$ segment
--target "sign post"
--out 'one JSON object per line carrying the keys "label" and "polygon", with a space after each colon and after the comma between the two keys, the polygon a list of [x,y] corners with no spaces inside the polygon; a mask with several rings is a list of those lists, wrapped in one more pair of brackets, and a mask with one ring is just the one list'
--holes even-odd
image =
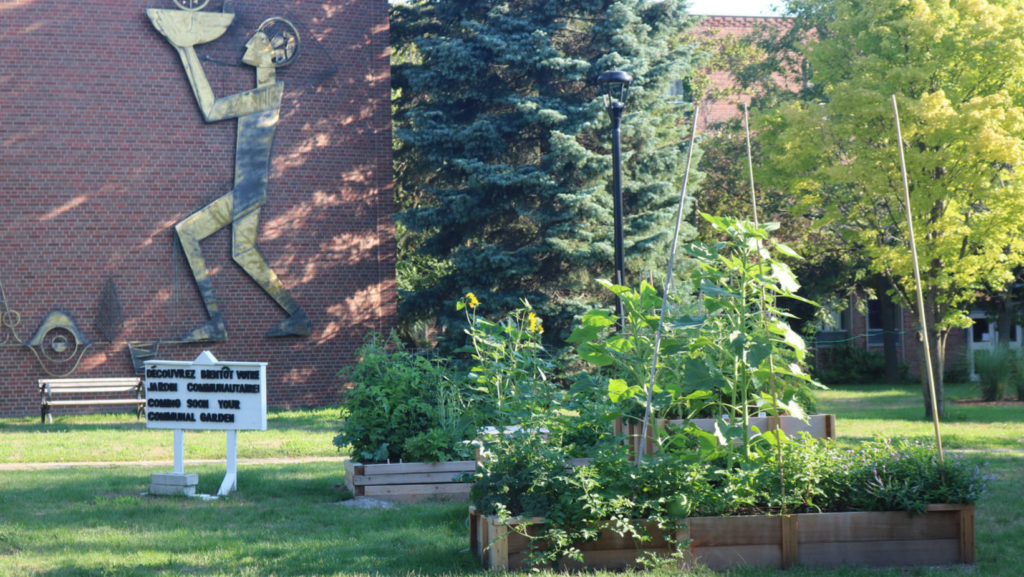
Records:
{"label": "sign post", "polygon": [[226,495],[237,488],[237,430],[267,430],[266,363],[218,361],[209,351],[205,351],[193,361],[145,361],[145,376],[147,429],[172,429],[174,433],[174,473],[153,474],[149,493],[194,495],[199,475],[184,473],[184,430],[225,430],[227,435],[226,444],[226,474],[217,495]]}

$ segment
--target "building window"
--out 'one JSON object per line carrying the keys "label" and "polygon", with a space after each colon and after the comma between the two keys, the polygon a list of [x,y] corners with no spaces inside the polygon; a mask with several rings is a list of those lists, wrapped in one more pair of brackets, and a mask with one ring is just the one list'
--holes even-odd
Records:
{"label": "building window", "polygon": [[684,103],[692,101],[691,95],[692,91],[690,86],[690,82],[688,79],[674,80],[669,88],[669,96],[673,103]]}
{"label": "building window", "polygon": [[987,318],[979,318],[974,320],[971,330],[972,336],[972,342],[977,343],[987,343],[992,341],[992,335],[990,331],[990,324]]}
{"label": "building window", "polygon": [[834,310],[830,312],[831,320],[827,325],[823,323],[819,328],[816,335],[816,346],[823,347],[835,346],[845,344],[849,340],[850,322],[850,310],[848,306],[846,309],[836,311]]}
{"label": "building window", "polygon": [[[883,313],[883,308],[880,300],[874,300],[869,300],[867,304],[867,324],[868,346],[884,346]],[[902,316],[900,307],[894,305],[890,310],[893,316],[892,321],[893,330],[899,333],[902,329]],[[896,339],[897,346],[901,345],[901,339]]]}

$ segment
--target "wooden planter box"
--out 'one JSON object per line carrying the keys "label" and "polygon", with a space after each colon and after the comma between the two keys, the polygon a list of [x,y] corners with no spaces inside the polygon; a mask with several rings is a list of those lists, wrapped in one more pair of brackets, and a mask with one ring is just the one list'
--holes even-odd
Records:
{"label": "wooden planter box", "polygon": [[[930,505],[923,515],[911,515],[905,512],[854,512],[786,515],[781,516],[709,517],[688,518],[686,527],[672,536],[678,541],[690,543],[686,562],[702,563],[715,570],[744,566],[783,568],[794,565],[815,566],[893,566],[973,564],[975,560],[974,529],[974,509],[972,505],[941,505]],[[470,549],[481,558],[484,568],[513,570],[526,567],[528,539],[509,529],[509,525],[542,523],[543,519],[517,520],[507,525],[494,518],[480,515],[470,508]],[[653,530],[654,539],[639,549],[637,544],[611,533],[581,547],[585,567],[615,569],[631,566],[643,551],[652,551],[662,556],[671,553],[664,537]]]}
{"label": "wooden planter box", "polygon": [[[749,424],[763,433],[780,428],[788,437],[795,437],[805,432],[816,439],[836,439],[836,417],[832,414],[809,415],[806,422],[798,418],[786,415],[778,417],[752,417]],[[614,434],[626,434],[627,442],[631,443],[634,453],[638,451],[642,434],[642,423],[634,422],[624,422],[621,418],[614,421]],[[716,419],[693,419],[688,421],[701,430],[711,432],[715,430]],[[657,424],[660,428],[683,427],[687,421],[658,419]],[[650,454],[657,450],[653,427],[648,432],[648,436],[645,454]]]}
{"label": "wooden planter box", "polygon": [[455,482],[454,478],[463,473],[474,473],[476,461],[456,461],[433,463],[364,464],[349,460],[345,462],[345,484],[355,497],[368,497],[406,503],[430,500],[449,501],[467,501],[472,483]]}
{"label": "wooden planter box", "polygon": [[[507,524],[501,522],[497,517],[478,514],[474,507],[470,507],[469,526],[470,550],[481,559],[482,566],[487,569],[514,570],[528,568],[529,544],[528,538],[509,528],[513,525],[541,525],[544,519],[515,520]],[[626,569],[635,565],[639,557],[649,552],[666,557],[672,555],[672,550],[663,533],[652,523],[644,523],[645,527],[652,537],[651,541],[640,544],[630,537],[623,537],[611,531],[604,531],[598,540],[579,545],[583,558],[583,562],[565,559],[560,562],[558,569],[563,570],[595,569],[614,570]]]}

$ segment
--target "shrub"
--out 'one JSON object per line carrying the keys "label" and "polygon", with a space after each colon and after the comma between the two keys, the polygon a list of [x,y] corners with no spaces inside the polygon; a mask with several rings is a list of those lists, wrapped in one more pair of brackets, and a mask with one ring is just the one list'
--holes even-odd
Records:
{"label": "shrub", "polygon": [[550,378],[556,368],[541,343],[542,319],[535,314],[528,303],[496,322],[477,316],[475,310],[480,301],[470,293],[458,302],[458,309],[467,312],[469,344],[462,352],[469,354],[468,373],[453,369],[455,363],[407,351],[396,335],[385,341],[378,335],[371,336],[359,351],[360,362],[340,374],[356,384],[343,397],[343,426],[333,442],[340,447],[351,445],[354,458],[369,462],[400,461],[418,461],[433,462],[472,457],[474,451],[469,444],[482,426],[534,425],[534,415],[543,415],[559,407],[561,392]]}
{"label": "shrub", "polygon": [[462,441],[473,438],[478,423],[472,398],[464,394],[460,378],[451,374],[444,362],[407,351],[396,336],[386,341],[375,334],[357,351],[361,361],[341,374],[356,384],[343,395],[343,420],[341,430],[334,440],[334,444],[340,447],[351,445],[353,458],[369,462],[402,461],[437,461],[471,457],[473,450]]}
{"label": "shrub", "polygon": [[1018,400],[1024,401],[1024,351],[1017,351],[1014,357],[1014,363],[1015,373],[1014,378],[1016,386],[1016,392]]}
{"label": "shrub", "polygon": [[858,347],[846,345],[831,347],[818,347],[815,352],[821,366],[814,371],[815,376],[824,384],[882,384],[885,379],[885,361],[882,354]]}
{"label": "shrub", "polygon": [[980,350],[975,352],[974,357],[975,371],[978,376],[983,401],[997,401],[1002,399],[1007,393],[1014,374],[1016,362],[1014,352],[1004,345],[997,345],[988,350]]}

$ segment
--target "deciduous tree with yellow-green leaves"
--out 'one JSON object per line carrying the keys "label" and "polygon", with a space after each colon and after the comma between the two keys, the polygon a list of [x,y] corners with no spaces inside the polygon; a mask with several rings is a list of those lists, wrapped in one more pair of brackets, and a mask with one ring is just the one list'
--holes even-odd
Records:
{"label": "deciduous tree with yellow-green leaves", "polygon": [[[942,377],[947,339],[954,329],[970,325],[968,313],[979,292],[1010,282],[1014,268],[1024,264],[1024,0],[788,0],[788,9],[796,15],[795,30],[804,33],[799,47],[810,70],[814,97],[787,103],[762,114],[758,121],[764,151],[764,181],[791,193],[798,211],[813,216],[819,224],[868,256],[870,271],[887,276],[906,305],[913,305],[913,278],[891,95],[896,95],[900,112],[928,328],[938,380],[937,401],[942,416]],[[928,388],[924,390],[927,416],[931,416]]]}

